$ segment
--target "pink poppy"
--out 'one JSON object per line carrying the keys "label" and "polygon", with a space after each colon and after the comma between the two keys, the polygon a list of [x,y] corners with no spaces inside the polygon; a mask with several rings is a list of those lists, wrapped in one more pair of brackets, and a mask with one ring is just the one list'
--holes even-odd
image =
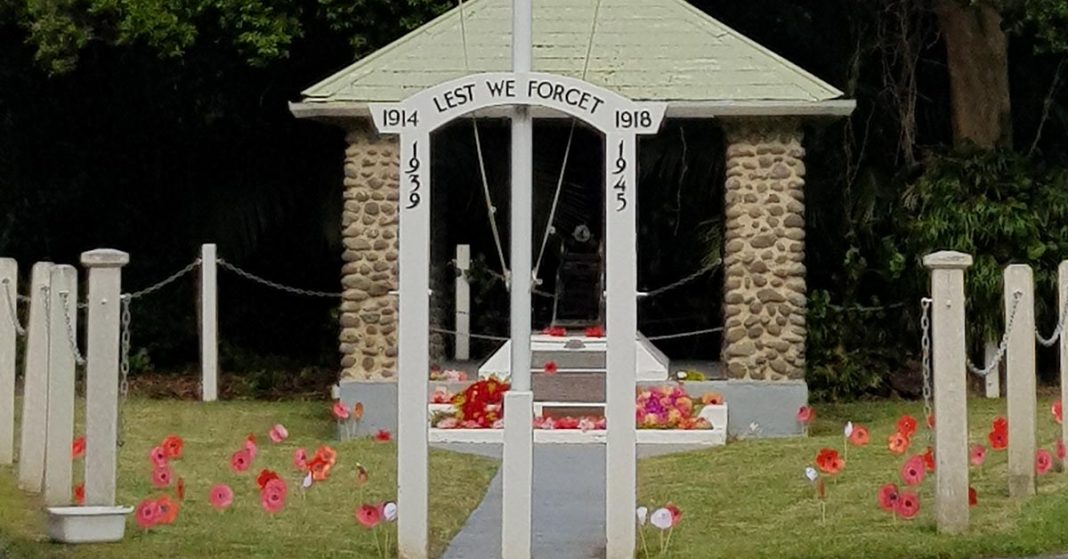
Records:
{"label": "pink poppy", "polygon": [[160,510],[157,502],[152,499],[146,499],[137,505],[135,512],[135,520],[140,528],[147,530],[155,526],[160,521]]}
{"label": "pink poppy", "polygon": [[894,512],[899,496],[898,487],[892,483],[888,483],[881,487],[878,494],[878,501],[880,508],[888,512]]}
{"label": "pink poppy", "polygon": [[1051,412],[1053,416],[1056,423],[1061,424],[1063,420],[1063,407],[1061,401],[1057,401],[1052,404],[1051,408]]}
{"label": "pink poppy", "polygon": [[970,451],[970,461],[972,465],[978,467],[982,466],[985,461],[986,455],[986,448],[980,444],[975,444]]}
{"label": "pink poppy", "polygon": [[161,467],[157,467],[153,470],[152,477],[152,482],[155,487],[160,489],[165,488],[170,486],[173,480],[173,469],[169,466],[166,465]]}
{"label": "pink poppy", "polygon": [[229,507],[233,501],[234,494],[231,488],[225,484],[218,484],[213,486],[210,493],[210,501],[212,506],[218,510],[223,510]]}
{"label": "pink poppy", "polygon": [[457,370],[446,370],[445,373],[445,379],[451,382],[462,382],[467,381],[467,375],[465,371]]}
{"label": "pink poppy", "polygon": [[921,484],[926,473],[924,460],[922,456],[918,455],[908,459],[902,467],[900,473],[901,479],[908,485],[913,486]]}
{"label": "pink poppy", "polygon": [[250,434],[246,439],[244,445],[244,449],[248,452],[250,460],[254,460],[257,454],[258,449],[254,435]]}
{"label": "pink poppy", "polygon": [[1052,457],[1048,450],[1044,449],[1039,449],[1036,451],[1035,464],[1036,471],[1039,475],[1043,475],[1049,472],[1052,467]]}
{"label": "pink poppy", "polygon": [[544,416],[540,417],[535,417],[533,421],[533,428],[536,429],[551,430],[555,428],[555,420],[551,417],[547,417]]}
{"label": "pink poppy", "polygon": [[357,521],[363,526],[370,529],[375,528],[381,521],[381,513],[378,507],[373,505],[365,504],[356,509],[355,514]]}
{"label": "pink poppy", "polygon": [[236,473],[242,473],[248,470],[252,462],[252,458],[247,448],[236,452],[231,456],[230,465],[231,469]]}
{"label": "pink poppy", "polygon": [[920,501],[919,497],[916,493],[904,492],[900,494],[895,506],[895,513],[900,517],[906,519],[912,519],[918,514],[920,507]]}
{"label": "pink poppy", "polygon": [[457,428],[460,424],[460,420],[453,416],[444,418],[437,423],[436,427],[440,429],[453,429]]}
{"label": "pink poppy", "polygon": [[389,442],[392,437],[390,431],[381,429],[374,435],[374,440],[377,442]]}
{"label": "pink poppy", "polygon": [[275,514],[282,511],[284,507],[287,493],[287,488],[284,481],[279,478],[269,480],[261,492],[261,505],[268,513]]}
{"label": "pink poppy", "polygon": [[271,429],[268,434],[272,442],[276,443],[280,443],[285,440],[288,436],[288,432],[284,426],[280,424],[275,424]]}
{"label": "pink poppy", "polygon": [[797,421],[802,424],[806,425],[810,423],[815,416],[815,412],[811,407],[807,406],[801,406],[797,413]]}
{"label": "pink poppy", "polygon": [[603,430],[606,429],[606,418],[602,417],[596,420],[595,425],[595,429]]}
{"label": "pink poppy", "polygon": [[493,429],[503,429],[504,427],[504,422],[503,418],[499,419],[498,419],[493,422],[490,428]]}
{"label": "pink poppy", "polygon": [[350,416],[350,412],[343,402],[339,401],[332,406],[332,412],[334,417],[339,421],[343,420],[347,420]]}
{"label": "pink poppy", "polygon": [[573,430],[579,428],[579,420],[570,416],[565,417],[561,417],[556,420],[555,428],[562,430]]}
{"label": "pink poppy", "polygon": [[590,417],[584,417],[579,420],[578,428],[584,432],[591,430],[596,428],[595,421]]}
{"label": "pink poppy", "polygon": [[299,448],[294,451],[293,462],[294,468],[300,471],[303,471],[307,469],[307,462],[308,456],[306,450],[303,448]]}
{"label": "pink poppy", "polygon": [[544,373],[547,375],[554,375],[558,372],[558,368],[557,364],[553,361],[547,361],[544,366]]}
{"label": "pink poppy", "polygon": [[167,466],[167,456],[163,446],[157,446],[152,448],[149,454],[150,460],[155,467]]}

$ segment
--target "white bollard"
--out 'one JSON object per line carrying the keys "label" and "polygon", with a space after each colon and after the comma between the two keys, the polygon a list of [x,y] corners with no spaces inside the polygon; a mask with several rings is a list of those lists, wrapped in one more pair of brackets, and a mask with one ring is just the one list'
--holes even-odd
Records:
{"label": "white bollard", "polygon": [[504,396],[505,416],[502,469],[502,559],[531,557],[533,462],[533,393],[529,391],[509,391]]}
{"label": "white bollard", "polygon": [[26,354],[23,365],[24,369],[23,409],[21,417],[18,483],[20,489],[34,493],[40,493],[42,489],[45,463],[45,443],[47,416],[48,360],[47,299],[49,295],[50,276],[54,263],[40,262],[33,265],[31,273],[30,311],[27,329]]}
{"label": "white bollard", "polygon": [[455,282],[455,329],[457,333],[455,337],[454,358],[459,361],[467,361],[470,357],[470,285],[466,274],[470,269],[470,245],[462,244],[456,247],[455,267],[457,272]]}
{"label": "white bollard", "polygon": [[940,533],[958,534],[967,530],[969,523],[968,494],[969,482],[965,324],[964,271],[973,264],[971,255],[950,251],[943,251],[924,256],[924,265],[931,270],[931,325],[933,354],[932,358],[935,426],[936,492],[934,505],[937,528]]}
{"label": "white bollard", "polygon": [[82,253],[81,262],[88,270],[88,300],[86,370],[86,436],[85,475],[85,503],[89,505],[110,506],[115,504],[118,414],[119,398],[119,353],[121,309],[121,268],[129,262],[129,255],[122,251],[102,249]]}
{"label": "white bollard", "polygon": [[[1066,324],[1059,337],[1059,357],[1062,410],[1068,409],[1068,336],[1065,332],[1068,328]],[[1063,312],[1068,304],[1068,260],[1061,262],[1058,268],[1058,322],[1062,319]],[[1068,422],[1062,421],[1061,441],[1068,448]]]}
{"label": "white bollard", "polygon": [[18,320],[17,283],[18,279],[17,262],[9,258],[0,258],[0,465],[11,465],[14,459],[14,429],[15,421],[14,410],[16,354],[18,333],[17,328]]}
{"label": "white bollard", "polygon": [[[1036,411],[1037,405],[1035,355],[1034,291],[1032,269],[1027,265],[1009,265],[1004,272],[1004,300],[1006,321],[1012,320],[1012,329],[1009,334],[1006,356],[1006,385],[1008,426],[1008,467],[1009,493],[1011,497],[1026,497],[1035,494]],[[1017,290],[1022,294],[1016,304],[1014,294]],[[1016,305],[1015,316],[1011,316]]]}
{"label": "white bollard", "polygon": [[218,367],[217,282],[217,253],[215,244],[203,244],[201,258],[200,307],[201,333],[202,401],[208,402],[217,401]]}
{"label": "white bollard", "polygon": [[64,506],[70,504],[72,492],[72,463],[71,454],[74,425],[76,359],[72,343],[77,342],[77,306],[78,302],[77,271],[73,266],[59,265],[52,268],[49,298],[50,309],[49,318],[47,416],[45,447],[44,503],[48,506]]}
{"label": "white bollard", "polygon": [[[985,398],[994,399],[1000,398],[1000,373],[1001,367],[999,365],[984,378]],[[991,363],[996,356],[998,345],[998,340],[991,340],[987,339],[984,345],[984,363]]]}

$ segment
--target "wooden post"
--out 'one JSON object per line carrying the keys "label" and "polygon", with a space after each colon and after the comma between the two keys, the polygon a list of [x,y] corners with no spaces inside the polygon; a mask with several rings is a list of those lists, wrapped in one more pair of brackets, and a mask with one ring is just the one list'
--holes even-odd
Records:
{"label": "wooden post", "polygon": [[64,506],[70,504],[72,492],[72,466],[71,453],[74,425],[76,359],[72,342],[76,342],[78,302],[77,271],[73,266],[59,265],[52,268],[49,298],[50,304],[48,340],[48,369],[47,418],[45,444],[45,462],[44,501],[47,506]]}
{"label": "wooden post", "polygon": [[18,320],[17,284],[18,280],[17,263],[14,259],[0,257],[0,312],[0,465],[9,465],[13,463],[14,455],[14,435],[15,377],[17,338],[19,334],[16,327]]}
{"label": "wooden post", "polygon": [[[1028,265],[1009,265],[1004,272],[1004,305],[1006,321],[1012,321],[1012,329],[1009,334],[1006,356],[1006,383],[1008,422],[1009,426],[1008,445],[1009,493],[1011,497],[1026,497],[1035,494],[1036,411],[1037,403],[1035,369],[1035,353],[1034,292],[1032,270]],[[1021,293],[1018,303],[1014,303],[1016,291]],[[1015,305],[1015,317],[1011,316]]]}
{"label": "wooden post", "polygon": [[45,464],[45,441],[47,416],[48,360],[47,302],[51,271],[55,264],[47,262],[37,262],[31,269],[30,311],[27,329],[26,354],[24,365],[23,409],[21,417],[18,481],[21,490],[39,494],[42,489]]}
{"label": "wooden post", "polygon": [[86,439],[87,447],[85,459],[85,503],[89,505],[112,506],[115,502],[118,415],[119,397],[119,357],[121,302],[121,268],[129,262],[129,255],[121,251],[102,249],[82,253],[81,262],[88,270],[88,301],[86,371]]}
{"label": "wooden post", "polygon": [[470,285],[466,274],[470,269],[470,245],[462,244],[456,247],[455,267],[457,272],[455,283],[455,329],[457,333],[455,337],[454,358],[459,361],[467,361],[470,357]]}
{"label": "wooden post", "polygon": [[203,244],[200,267],[201,271],[200,294],[201,341],[202,393],[202,401],[208,402],[217,401],[218,365],[217,289],[217,253],[215,244]]}
{"label": "wooden post", "polygon": [[[1000,375],[1001,367],[999,365],[984,378],[985,398],[994,399],[1000,398]],[[984,363],[990,363],[995,358],[999,341],[987,339],[984,345]]]}
{"label": "wooden post", "polygon": [[[1068,325],[1064,326],[1059,338],[1059,357],[1062,410],[1068,409],[1068,332]],[[1058,322],[1062,319],[1063,312],[1068,304],[1068,259],[1061,262],[1058,268]],[[1062,430],[1061,437],[1062,443],[1068,447],[1068,422],[1062,421]]]}
{"label": "wooden post", "polygon": [[933,381],[935,426],[936,490],[934,506],[938,532],[956,534],[967,530],[969,522],[968,495],[969,477],[967,415],[964,272],[972,263],[972,256],[957,252],[944,251],[926,255],[924,265],[931,270],[931,328],[933,351]]}

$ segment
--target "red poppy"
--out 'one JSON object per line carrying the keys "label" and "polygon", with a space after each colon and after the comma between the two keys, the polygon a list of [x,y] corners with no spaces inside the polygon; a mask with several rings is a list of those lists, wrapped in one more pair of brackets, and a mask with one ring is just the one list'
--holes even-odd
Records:
{"label": "red poppy", "polygon": [[381,429],[374,435],[374,440],[377,442],[389,442],[392,437],[390,431]]}
{"label": "red poppy", "polygon": [[968,502],[969,506],[976,506],[978,501],[977,500],[977,493],[974,487],[969,487],[968,494]]}
{"label": "red poppy", "polygon": [[904,463],[900,471],[901,478],[908,486],[915,486],[921,484],[925,476],[925,471],[924,460],[922,456],[917,455],[910,458]]}
{"label": "red poppy", "polygon": [[836,475],[845,467],[845,460],[841,458],[836,450],[823,448],[819,453],[816,459],[817,467],[823,472],[830,475]]}
{"label": "red poppy", "polygon": [[561,327],[548,327],[543,330],[543,334],[554,337],[562,337],[566,336],[567,332],[565,328]]}
{"label": "red poppy", "polygon": [[375,527],[381,522],[381,513],[379,508],[373,505],[365,504],[356,509],[355,515],[358,522],[365,527],[370,529]]}
{"label": "red poppy", "polygon": [[897,423],[897,431],[907,437],[911,437],[911,435],[915,433],[917,426],[917,420],[911,416],[906,414],[899,419]]}
{"label": "red poppy", "polygon": [[920,507],[920,498],[916,493],[908,492],[901,492],[895,506],[895,513],[900,517],[906,519],[914,518],[918,514]]}
{"label": "red poppy", "polygon": [[888,512],[894,512],[899,498],[899,494],[897,486],[892,483],[888,483],[880,488],[878,495],[878,501],[880,508]]}
{"label": "red poppy", "polygon": [[674,504],[669,502],[663,507],[670,512],[672,521],[672,526],[677,525],[681,519],[682,513],[680,509]]}
{"label": "red poppy", "polygon": [[314,481],[325,481],[329,476],[331,465],[325,460],[318,455],[307,463],[309,473],[310,473]]}
{"label": "red poppy", "polygon": [[585,336],[593,338],[601,338],[605,336],[605,331],[603,327],[599,325],[593,326],[585,328]]}
{"label": "red poppy", "polygon": [[972,465],[977,467],[982,466],[985,461],[986,455],[986,448],[980,444],[975,444],[970,451],[970,461]]}
{"label": "red poppy", "polygon": [[332,448],[326,445],[322,445],[317,450],[315,454],[315,458],[321,458],[327,462],[330,466],[334,466],[336,464],[337,452]]}
{"label": "red poppy", "polygon": [[163,448],[168,459],[180,459],[182,456],[184,445],[184,441],[180,436],[174,435],[169,435],[162,442],[161,447]]}
{"label": "red poppy", "polygon": [[179,505],[171,500],[168,496],[165,495],[157,499],[156,503],[159,510],[159,523],[167,525],[173,524],[177,518],[179,510]]}
{"label": "red poppy", "polygon": [[258,476],[256,481],[261,491],[264,489],[267,483],[274,479],[280,479],[277,473],[271,470],[263,469]]}
{"label": "red poppy", "polygon": [[909,437],[899,432],[896,432],[888,438],[888,447],[890,451],[895,454],[903,454],[907,452],[910,445],[910,441]]}
{"label": "red poppy", "polygon": [[76,460],[84,457],[85,452],[86,448],[86,440],[84,436],[78,436],[73,440],[72,445],[72,460]]}
{"label": "red poppy", "polygon": [[544,373],[547,375],[553,375],[558,372],[558,368],[557,364],[553,361],[547,361],[544,366]]}
{"label": "red poppy", "polygon": [[1036,474],[1043,475],[1049,472],[1052,467],[1052,457],[1048,450],[1044,449],[1038,449],[1036,452],[1035,462]]}
{"label": "red poppy", "polygon": [[1008,433],[1005,431],[995,429],[988,434],[988,440],[992,449],[998,451],[1007,449]]}
{"label": "red poppy", "polygon": [[1063,407],[1061,401],[1057,401],[1052,404],[1051,408],[1051,412],[1053,416],[1056,423],[1061,424],[1063,420]]}
{"label": "red poppy", "polygon": [[925,453],[922,456],[923,462],[927,473],[931,473],[935,471],[935,461],[934,452],[932,447],[928,446]]}
{"label": "red poppy", "polygon": [[992,425],[992,431],[996,432],[1000,432],[1007,433],[1008,426],[1008,422],[1004,417],[998,416],[993,420]]}
{"label": "red poppy", "polygon": [[807,425],[813,420],[815,416],[815,412],[811,407],[807,406],[801,406],[797,413],[797,421],[802,424]]}
{"label": "red poppy", "polygon": [[853,430],[849,437],[849,442],[855,446],[866,446],[869,442],[869,432],[865,427],[858,425],[854,426]]}
{"label": "red poppy", "polygon": [[76,505],[84,505],[85,501],[85,491],[84,484],[77,484],[73,489],[73,500]]}
{"label": "red poppy", "polygon": [[185,487],[184,478],[179,477],[177,481],[176,490],[176,495],[179,500],[184,500],[185,494]]}

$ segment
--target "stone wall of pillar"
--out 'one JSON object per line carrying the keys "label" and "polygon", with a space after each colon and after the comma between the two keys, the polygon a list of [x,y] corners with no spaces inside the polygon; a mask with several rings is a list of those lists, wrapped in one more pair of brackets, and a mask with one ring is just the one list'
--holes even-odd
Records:
{"label": "stone wall of pillar", "polygon": [[725,322],[722,357],[731,379],[770,380],[803,379],[805,368],[806,308],[804,200],[804,152],[800,124],[793,121],[750,122],[728,123],[725,195],[725,245],[724,250],[725,284],[724,309]]}

